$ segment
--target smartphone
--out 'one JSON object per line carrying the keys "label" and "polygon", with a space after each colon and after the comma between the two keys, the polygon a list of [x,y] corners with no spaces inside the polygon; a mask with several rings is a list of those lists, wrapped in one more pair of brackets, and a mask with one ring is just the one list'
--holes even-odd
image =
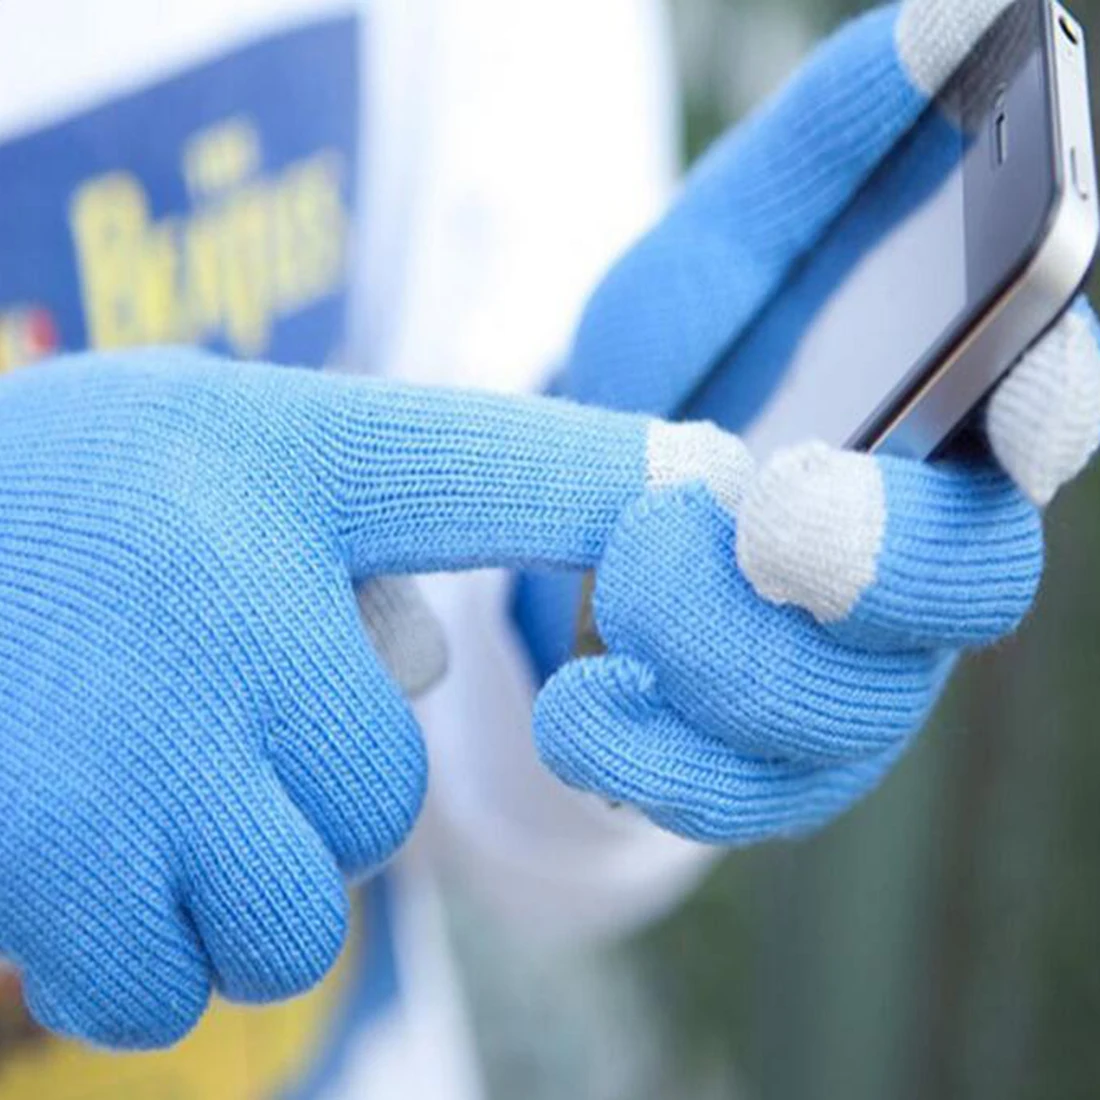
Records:
{"label": "smartphone", "polygon": [[1084,30],[1065,8],[1052,0],[1017,0],[996,23],[911,133],[873,175],[769,309],[762,314],[690,399],[680,415],[687,419],[710,419],[742,436],[760,460],[777,448],[810,439],[855,449],[928,459],[952,439],[1019,357],[1058,320],[1084,284],[1096,252],[1100,226]]}
{"label": "smartphone", "polygon": [[[709,420],[741,436],[760,461],[778,448],[812,439],[841,447],[924,459],[937,455],[969,424],[999,380],[1068,308],[1088,276],[1100,237],[1100,222],[1084,31],[1079,23],[1057,0],[1017,0],[993,26],[914,128],[871,177],[775,299],[714,368],[680,411],[680,419]],[[589,591],[582,616],[580,652],[600,651],[591,620]]]}

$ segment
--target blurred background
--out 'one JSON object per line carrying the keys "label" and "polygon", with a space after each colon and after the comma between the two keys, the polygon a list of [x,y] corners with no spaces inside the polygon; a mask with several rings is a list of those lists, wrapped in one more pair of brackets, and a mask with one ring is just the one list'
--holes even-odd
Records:
{"label": "blurred background", "polygon": [[[688,907],[631,944],[562,966],[557,960],[538,961],[473,931],[477,920],[456,920],[474,993],[475,1018],[495,1097],[656,1098],[980,1098],[1020,1100],[1100,1096],[1100,505],[1100,469],[1059,500],[1049,519],[1049,574],[1038,610],[1015,642],[968,662],[919,746],[876,796],[814,842],[773,846],[730,857]],[[685,163],[783,79],[817,38],[866,5],[845,0],[672,0],[685,96]],[[1100,0],[1075,0],[1073,8],[1093,30],[1094,87],[1100,88]]]}

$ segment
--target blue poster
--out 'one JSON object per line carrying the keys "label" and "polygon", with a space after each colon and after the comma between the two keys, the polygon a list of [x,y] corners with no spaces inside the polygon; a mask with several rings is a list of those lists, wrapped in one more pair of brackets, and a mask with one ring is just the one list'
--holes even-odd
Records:
{"label": "blue poster", "polygon": [[106,349],[155,344],[202,344],[223,354],[318,366],[339,354],[345,322],[349,226],[356,189],[358,118],[358,24],[350,15],[273,35],[0,147],[0,370],[61,350]]}

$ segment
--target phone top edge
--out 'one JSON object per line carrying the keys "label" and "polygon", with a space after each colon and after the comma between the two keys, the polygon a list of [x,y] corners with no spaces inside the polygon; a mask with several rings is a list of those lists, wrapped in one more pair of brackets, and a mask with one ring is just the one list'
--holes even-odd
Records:
{"label": "phone top edge", "polygon": [[[1086,282],[1100,246],[1100,215],[1084,30],[1063,5],[1054,0],[1043,0],[1046,80],[1054,143],[1054,188],[1049,212],[1039,233],[989,303],[955,343],[950,353],[931,367],[887,417],[878,416],[849,442],[851,448],[921,459],[933,456],[1021,357],[1062,316]],[[1071,45],[1061,32],[1062,18],[1073,28],[1077,41]]]}

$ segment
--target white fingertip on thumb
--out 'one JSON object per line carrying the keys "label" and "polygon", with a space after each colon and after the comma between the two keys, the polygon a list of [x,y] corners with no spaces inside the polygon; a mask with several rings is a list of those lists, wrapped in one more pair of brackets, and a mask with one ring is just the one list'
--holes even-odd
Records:
{"label": "white fingertip on thumb", "polygon": [[448,663],[448,649],[443,627],[433,613],[413,580],[406,577],[378,578],[361,587],[357,594],[361,619],[377,655],[407,698],[414,700],[429,692],[446,674]]}
{"label": "white fingertip on thumb", "polygon": [[740,508],[737,532],[737,563],[760,597],[776,605],[793,605],[808,611],[822,624],[837,623],[847,619],[864,593],[874,584],[885,538],[887,510],[885,487],[880,467],[874,459],[864,455],[836,450],[818,442],[777,453],[752,483]]}
{"label": "white fingertip on thumb", "polygon": [[1013,0],[906,0],[901,9],[896,30],[896,41],[899,57],[914,85],[930,98],[935,96],[962,64],[974,47],[1005,10],[1010,7]]}
{"label": "white fingertip on thumb", "polygon": [[1048,335],[1027,354],[993,396],[987,411],[987,432],[994,455],[1027,497],[1040,508],[1048,506],[1062,487],[1080,475],[1100,446],[1100,350],[1089,318],[1082,311],[1071,310]]}

